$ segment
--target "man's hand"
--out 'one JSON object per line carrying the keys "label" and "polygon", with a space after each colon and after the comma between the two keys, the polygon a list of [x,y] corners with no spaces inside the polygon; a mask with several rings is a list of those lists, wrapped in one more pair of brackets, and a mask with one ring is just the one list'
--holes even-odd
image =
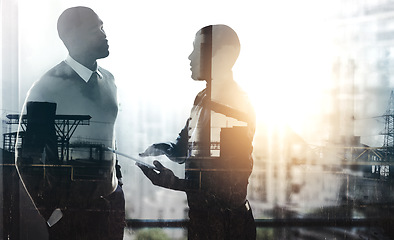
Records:
{"label": "man's hand", "polygon": [[158,144],[154,144],[148,147],[144,152],[139,154],[139,156],[143,157],[150,156],[154,156],[165,155],[169,154],[170,148],[170,147],[168,144],[164,143],[160,143]]}
{"label": "man's hand", "polygon": [[154,185],[160,186],[166,188],[177,190],[180,187],[178,186],[179,178],[175,176],[173,172],[169,169],[163,166],[159,161],[156,160],[152,163],[156,166],[156,170],[137,163],[136,164],[151,181]]}

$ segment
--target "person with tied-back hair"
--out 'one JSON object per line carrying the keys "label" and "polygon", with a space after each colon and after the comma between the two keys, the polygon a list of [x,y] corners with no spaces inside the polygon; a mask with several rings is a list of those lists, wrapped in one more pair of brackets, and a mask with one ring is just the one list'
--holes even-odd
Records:
{"label": "person with tied-back hair", "polygon": [[[66,59],[45,73],[29,90],[26,102],[42,102],[57,103],[56,115],[91,115],[90,125],[78,126],[70,140],[70,144],[93,144],[107,148],[114,148],[114,126],[118,111],[117,90],[113,75],[96,63],[98,59],[106,58],[109,54],[109,47],[106,34],[103,28],[103,22],[93,10],[87,7],[78,6],[66,9],[59,17],[57,25],[58,35],[66,47],[69,53]],[[74,150],[70,152],[71,161],[86,167],[87,172],[90,165],[82,164],[97,161],[101,161],[106,168],[105,181],[86,181],[74,179],[67,183],[69,176],[57,176],[52,173],[53,182],[56,189],[58,199],[48,200],[49,205],[36,204],[41,214],[48,223],[49,239],[106,239],[123,239],[125,220],[125,204],[120,171],[113,153],[106,151],[101,151],[99,157],[85,157],[86,153]],[[40,200],[41,195],[31,197]],[[50,219],[54,216],[61,216],[55,220]],[[78,162],[78,158],[84,160]]]}
{"label": "person with tied-back hair", "polygon": [[225,25],[210,25],[199,30],[195,36],[194,49],[189,57],[193,80],[207,82],[207,87],[196,95],[190,116],[175,142],[154,144],[148,147],[140,156],[152,156],[165,155],[171,160],[185,165],[185,179],[180,179],[169,169],[165,167],[158,161],[154,161],[155,169],[137,164],[151,181],[155,185],[170,189],[186,192],[189,210],[188,239],[193,240],[211,239],[216,240],[229,240],[256,239],[256,229],[251,208],[246,198],[248,181],[253,167],[252,150],[252,143],[255,131],[255,115],[254,110],[246,94],[233,79],[232,68],[238,57],[240,50],[239,38],[233,29]]}

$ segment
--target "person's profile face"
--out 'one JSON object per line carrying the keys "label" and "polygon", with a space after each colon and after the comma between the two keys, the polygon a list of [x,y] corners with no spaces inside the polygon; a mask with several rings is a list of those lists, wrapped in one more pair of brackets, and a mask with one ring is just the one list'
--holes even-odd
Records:
{"label": "person's profile face", "polygon": [[80,45],[80,50],[86,52],[84,53],[95,59],[106,58],[109,54],[109,47],[105,32],[103,27],[103,23],[100,18],[96,15],[91,14],[93,15],[87,19],[89,20],[83,22],[78,32],[79,36],[79,43],[75,43]]}
{"label": "person's profile face", "polygon": [[191,74],[192,79],[197,80],[203,80],[201,74],[201,50],[202,36],[200,30],[196,35],[193,45],[193,50],[191,54],[190,54],[188,58],[190,61],[190,63],[192,75]]}

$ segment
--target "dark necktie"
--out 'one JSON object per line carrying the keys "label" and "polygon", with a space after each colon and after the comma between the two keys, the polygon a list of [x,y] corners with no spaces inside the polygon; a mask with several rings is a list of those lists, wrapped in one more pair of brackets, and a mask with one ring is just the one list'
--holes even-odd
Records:
{"label": "dark necktie", "polygon": [[95,72],[93,72],[90,78],[87,83],[89,84],[87,85],[96,86],[97,86],[97,84],[99,77],[99,75],[96,70]]}
{"label": "dark necktie", "polygon": [[99,89],[98,84],[99,78],[100,78],[98,73],[96,71],[94,72],[93,72],[90,78],[86,84],[85,87],[85,91],[83,91],[84,95],[89,98],[93,100],[97,100],[99,97]]}

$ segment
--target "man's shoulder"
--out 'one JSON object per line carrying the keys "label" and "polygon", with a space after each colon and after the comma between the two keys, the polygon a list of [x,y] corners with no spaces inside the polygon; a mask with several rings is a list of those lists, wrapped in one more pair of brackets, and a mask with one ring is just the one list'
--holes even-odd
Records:
{"label": "man's shoulder", "polygon": [[40,80],[42,81],[49,80],[53,81],[54,79],[61,80],[72,78],[77,76],[76,72],[67,64],[63,61],[61,62],[49,70],[42,76]]}
{"label": "man's shoulder", "polygon": [[33,87],[46,86],[46,87],[54,85],[58,85],[59,83],[63,82],[68,79],[73,78],[74,78],[78,75],[72,69],[71,67],[70,67],[63,61],[50,69],[45,73],[34,83]]}
{"label": "man's shoulder", "polygon": [[69,79],[76,78],[78,75],[63,61],[47,71],[40,79],[33,83],[28,93],[28,100],[49,100],[56,95],[58,91],[63,90]]}

